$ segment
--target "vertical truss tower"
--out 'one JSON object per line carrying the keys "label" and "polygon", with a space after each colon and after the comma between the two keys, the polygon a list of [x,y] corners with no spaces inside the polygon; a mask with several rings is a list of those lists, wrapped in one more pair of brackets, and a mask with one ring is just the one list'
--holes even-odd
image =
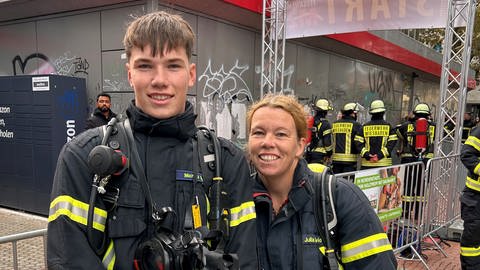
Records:
{"label": "vertical truss tower", "polygon": [[[445,31],[444,50],[440,88],[440,99],[436,117],[437,129],[435,140],[435,157],[444,157],[460,153],[463,119],[467,95],[469,65],[470,61],[472,39],[475,16],[475,11],[477,4],[477,0],[449,0],[448,19]],[[461,69],[460,73],[453,72],[452,66],[455,62],[461,65]],[[445,123],[449,121],[455,123],[455,128],[452,130],[445,129]],[[455,31],[455,25],[466,25],[465,31]]]}
{"label": "vertical truss tower", "polygon": [[284,76],[283,76],[285,57],[285,38],[286,4],[287,0],[263,0],[262,31],[262,51],[260,96],[262,97],[267,93],[271,93],[282,92],[284,84]]}

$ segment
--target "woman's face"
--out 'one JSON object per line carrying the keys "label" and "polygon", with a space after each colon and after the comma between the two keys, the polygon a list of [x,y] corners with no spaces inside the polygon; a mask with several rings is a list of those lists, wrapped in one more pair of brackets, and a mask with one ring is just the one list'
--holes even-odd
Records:
{"label": "woman's face", "polygon": [[305,147],[305,138],[298,138],[297,135],[295,123],[293,118],[289,113],[284,110],[279,108],[261,107],[255,111],[252,117],[248,143],[248,150],[250,158],[257,170],[264,178],[281,177],[287,174],[293,175],[294,171],[299,159],[302,155]]}

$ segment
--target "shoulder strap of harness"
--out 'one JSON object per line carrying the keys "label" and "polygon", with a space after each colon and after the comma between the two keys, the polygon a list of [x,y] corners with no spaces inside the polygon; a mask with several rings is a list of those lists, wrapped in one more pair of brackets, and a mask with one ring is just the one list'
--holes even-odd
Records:
{"label": "shoulder strap of harness", "polygon": [[325,246],[325,254],[328,260],[329,269],[333,270],[337,270],[339,261],[337,256],[338,256],[339,249],[337,229],[337,219],[334,201],[335,201],[334,194],[334,190],[336,186],[336,180],[335,176],[331,174],[328,168],[326,168],[322,173],[314,172],[314,194],[313,198],[314,204],[314,212],[317,228]]}
{"label": "shoulder strap of harness", "polygon": [[199,126],[196,134],[196,138],[198,142],[198,152],[199,165],[208,197],[210,200],[210,211],[208,215],[208,220],[210,227],[210,231],[206,238],[211,241],[210,247],[212,250],[219,249],[223,249],[224,239],[228,237],[228,219],[229,215],[228,210],[223,207],[223,203],[225,200],[223,186],[223,178],[221,175],[221,147],[217,136],[214,131],[204,126]]}

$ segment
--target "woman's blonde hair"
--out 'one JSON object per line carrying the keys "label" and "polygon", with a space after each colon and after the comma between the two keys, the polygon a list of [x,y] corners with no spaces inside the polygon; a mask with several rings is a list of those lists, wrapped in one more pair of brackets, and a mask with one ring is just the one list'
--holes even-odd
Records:
{"label": "woman's blonde hair", "polygon": [[307,138],[307,131],[306,112],[303,105],[299,103],[296,97],[292,95],[272,94],[266,94],[262,99],[251,105],[247,114],[247,129],[248,133],[250,133],[253,114],[260,108],[264,107],[277,108],[282,109],[288,113],[292,116],[294,121],[298,138]]}

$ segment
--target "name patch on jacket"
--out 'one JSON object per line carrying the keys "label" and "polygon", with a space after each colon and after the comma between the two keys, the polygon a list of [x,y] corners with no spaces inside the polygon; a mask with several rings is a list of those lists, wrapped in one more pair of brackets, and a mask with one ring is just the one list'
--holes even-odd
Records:
{"label": "name patch on jacket", "polygon": [[304,245],[317,245],[322,244],[323,241],[322,240],[320,236],[315,234],[304,234],[303,237],[303,241]]}
{"label": "name patch on jacket", "polygon": [[[195,174],[191,171],[187,170],[176,170],[176,180],[179,181],[193,181],[194,177]],[[197,176],[197,181],[202,182],[204,181],[199,173]]]}

